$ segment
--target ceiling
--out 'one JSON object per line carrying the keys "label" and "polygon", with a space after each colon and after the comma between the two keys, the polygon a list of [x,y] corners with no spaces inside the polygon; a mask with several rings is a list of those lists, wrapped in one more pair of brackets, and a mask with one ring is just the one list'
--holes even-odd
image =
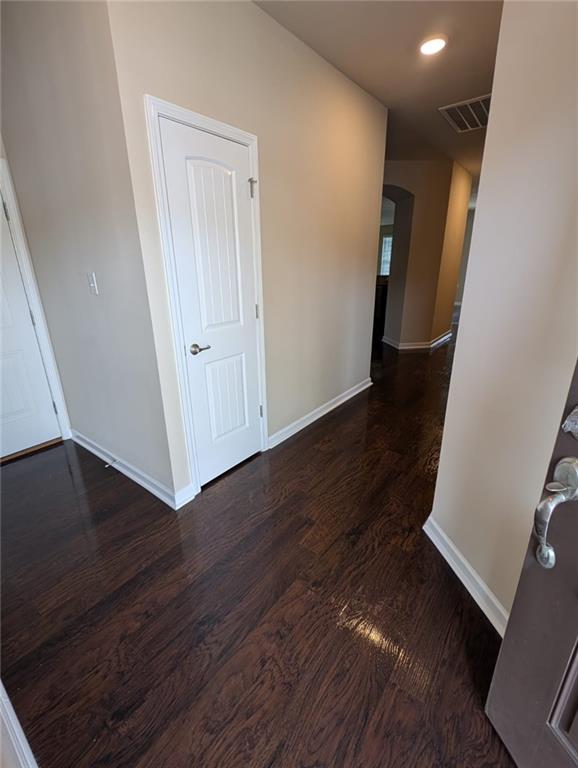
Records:
{"label": "ceiling", "polygon": [[[391,159],[427,159],[443,153],[458,161],[475,176],[479,176],[485,129],[458,135],[438,111],[438,107],[490,93],[491,89],[502,4],[491,0],[385,0],[374,2],[363,0],[263,0],[257,5],[355,82],[389,108],[388,155]],[[436,34],[444,34],[448,39],[447,47],[438,55],[427,57],[418,53],[421,40]]]}

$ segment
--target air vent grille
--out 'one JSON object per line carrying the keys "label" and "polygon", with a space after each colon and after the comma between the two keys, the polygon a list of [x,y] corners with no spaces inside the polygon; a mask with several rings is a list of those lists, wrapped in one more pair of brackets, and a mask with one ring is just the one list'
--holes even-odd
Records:
{"label": "air vent grille", "polygon": [[456,132],[463,133],[478,130],[487,126],[490,107],[491,94],[476,98],[456,103],[439,108],[440,113],[445,117]]}

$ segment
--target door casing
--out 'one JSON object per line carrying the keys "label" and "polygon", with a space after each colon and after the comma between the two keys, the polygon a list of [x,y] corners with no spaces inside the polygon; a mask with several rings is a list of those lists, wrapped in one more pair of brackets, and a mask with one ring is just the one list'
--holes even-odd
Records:
{"label": "door casing", "polygon": [[12,236],[17,260],[28,304],[34,318],[34,328],[52,399],[56,407],[56,415],[62,438],[67,439],[71,438],[71,431],[68,413],[45,316],[19,209],[16,195],[8,163],[5,158],[0,158],[0,191],[7,208],[10,232]]}
{"label": "door casing", "polygon": [[258,182],[253,185],[252,225],[253,243],[253,276],[259,311],[256,325],[258,362],[259,396],[262,408],[261,429],[261,451],[268,449],[266,368],[265,355],[263,295],[260,229],[259,175],[258,166],[258,140],[256,136],[224,123],[147,94],[144,99],[156,205],[159,224],[165,274],[168,293],[171,325],[187,454],[190,478],[190,492],[178,507],[201,491],[193,417],[193,408],[185,357],[186,343],[178,291],[178,279],[176,259],[172,244],[167,191],[163,169],[161,136],[159,119],[163,117],[177,121],[197,130],[204,131],[248,147],[251,177]]}

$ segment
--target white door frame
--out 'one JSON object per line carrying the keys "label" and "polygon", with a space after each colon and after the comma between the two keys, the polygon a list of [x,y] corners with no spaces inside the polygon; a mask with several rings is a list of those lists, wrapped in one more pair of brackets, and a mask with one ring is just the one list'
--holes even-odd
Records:
{"label": "white door frame", "polygon": [[[176,362],[181,407],[183,416],[192,489],[194,494],[200,492],[200,486],[193,416],[193,409],[185,357],[187,347],[179,298],[176,262],[171,233],[167,191],[162,159],[162,147],[160,125],[160,118],[163,117],[235,142],[248,148],[251,178],[258,181],[258,141],[256,136],[221,122],[146,94],[144,98],[154,186],[165,272],[169,298],[171,324]],[[252,209],[253,259],[255,294],[258,303],[257,338],[259,395],[262,408],[261,429],[261,451],[268,449],[266,372],[260,226],[259,184],[253,184],[254,192]]]}
{"label": "white door frame", "polygon": [[56,415],[62,438],[68,440],[71,436],[70,422],[47,324],[20,213],[16,195],[8,163],[5,158],[0,158],[0,190],[2,198],[6,205],[10,230],[13,240],[18,265],[26,297],[33,319],[34,328],[52,399],[56,409]]}

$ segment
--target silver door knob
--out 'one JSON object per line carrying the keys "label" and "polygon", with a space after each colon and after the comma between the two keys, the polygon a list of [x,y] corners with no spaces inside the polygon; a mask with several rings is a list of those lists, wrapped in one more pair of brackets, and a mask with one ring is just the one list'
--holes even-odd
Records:
{"label": "silver door knob", "polygon": [[567,457],[560,460],[557,464],[554,471],[554,481],[546,485],[547,496],[542,499],[536,508],[534,520],[534,533],[539,542],[536,551],[536,558],[542,567],[549,569],[553,568],[556,561],[555,550],[547,541],[548,528],[551,517],[558,505],[567,501],[578,500],[578,459],[573,457]]}
{"label": "silver door knob", "polygon": [[196,343],[192,343],[190,349],[190,353],[193,355],[197,355],[201,352],[207,350],[211,348],[211,345],[201,346],[200,346]]}

